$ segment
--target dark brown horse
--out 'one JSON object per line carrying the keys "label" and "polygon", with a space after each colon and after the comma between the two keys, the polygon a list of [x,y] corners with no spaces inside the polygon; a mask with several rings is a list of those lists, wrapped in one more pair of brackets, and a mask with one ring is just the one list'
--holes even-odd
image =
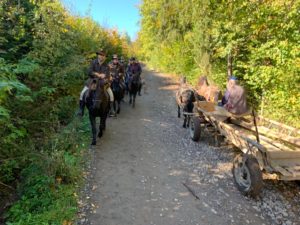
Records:
{"label": "dark brown horse", "polygon": [[125,94],[125,90],[123,86],[121,84],[121,80],[120,76],[114,76],[111,84],[111,88],[113,92],[114,96],[114,102],[113,106],[116,112],[119,114],[121,109],[120,105],[122,100],[123,99]]}
{"label": "dark brown horse", "polygon": [[130,98],[129,103],[132,104],[133,109],[135,106],[135,102],[136,96],[140,88],[141,83],[140,74],[138,73],[133,73],[129,78],[128,86],[129,92],[129,96]]}
{"label": "dark brown horse", "polygon": [[106,121],[109,109],[108,94],[107,94],[105,89],[105,85],[103,81],[99,79],[93,79],[89,87],[89,90],[85,92],[84,97],[85,103],[89,111],[89,117],[91,125],[92,131],[92,145],[96,145],[96,138],[97,134],[96,123],[96,117],[100,117],[100,122],[98,134],[98,137],[101,138],[105,129],[106,125]]}
{"label": "dark brown horse", "polygon": [[[179,89],[176,93],[176,98],[178,114],[178,118],[180,118],[182,109],[183,113],[193,113],[194,103],[196,101],[197,95],[196,91],[190,86],[186,83],[186,78],[184,77],[181,78]],[[185,128],[189,126],[190,118],[190,116],[184,115],[184,120],[183,127]]]}

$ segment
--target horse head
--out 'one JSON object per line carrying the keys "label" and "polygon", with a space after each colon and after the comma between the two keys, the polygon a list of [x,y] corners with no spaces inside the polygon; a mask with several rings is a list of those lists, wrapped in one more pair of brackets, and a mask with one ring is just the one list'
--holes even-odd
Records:
{"label": "horse head", "polygon": [[106,96],[105,97],[104,82],[103,80],[98,78],[94,78],[91,82],[89,86],[89,91],[88,98],[91,100],[92,104],[92,108],[95,109],[100,109],[101,103]]}
{"label": "horse head", "polygon": [[198,85],[199,87],[204,86],[208,86],[209,85],[208,82],[207,77],[204,75],[203,75],[199,78],[198,83]]}
{"label": "horse head", "polygon": [[139,79],[139,73],[133,73],[131,79],[133,83],[138,83]]}

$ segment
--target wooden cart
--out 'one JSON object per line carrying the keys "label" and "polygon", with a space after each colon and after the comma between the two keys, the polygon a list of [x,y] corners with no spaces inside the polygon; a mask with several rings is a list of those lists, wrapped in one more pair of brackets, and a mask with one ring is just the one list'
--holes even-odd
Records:
{"label": "wooden cart", "polygon": [[256,196],[260,193],[263,186],[263,182],[262,173],[268,174],[277,179],[284,180],[300,180],[300,132],[299,130],[265,118],[260,117],[256,117],[250,112],[240,116],[236,116],[226,111],[224,108],[216,106],[214,103],[197,101],[195,105],[190,124],[190,136],[195,141],[199,140],[202,132],[206,129],[213,132],[216,142],[218,142],[218,136],[221,135],[243,152],[236,156],[233,162],[233,174],[236,185],[241,192],[246,195]]}

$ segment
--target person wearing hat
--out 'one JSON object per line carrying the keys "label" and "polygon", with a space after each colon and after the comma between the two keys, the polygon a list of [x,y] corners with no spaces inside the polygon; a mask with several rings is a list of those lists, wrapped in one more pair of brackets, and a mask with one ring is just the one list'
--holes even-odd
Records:
{"label": "person wearing hat", "polygon": [[140,82],[140,86],[138,92],[139,96],[141,96],[141,87],[142,89],[141,77],[142,69],[139,63],[137,62],[135,57],[131,57],[129,63],[129,64],[126,71],[127,76],[127,80],[129,79],[129,75],[130,76],[133,74],[138,74],[139,76]]}
{"label": "person wearing hat", "polygon": [[124,81],[125,79],[125,73],[126,69],[127,65],[126,67],[126,62],[123,56],[122,55],[119,59],[119,62],[122,67],[122,68],[124,72]]}
{"label": "person wearing hat", "polygon": [[114,78],[119,78],[120,80],[120,85],[123,90],[125,90],[124,79],[124,68],[120,63],[118,59],[118,58],[117,54],[114,54],[112,60],[109,64],[109,69],[110,75]]}
{"label": "person wearing hat", "polygon": [[124,76],[124,69],[120,63],[118,59],[118,56],[115,54],[114,53],[112,60],[109,64],[110,74],[113,76]]}
{"label": "person wearing hat", "polygon": [[[78,116],[83,116],[84,112],[85,102],[84,104],[83,98],[84,94],[88,89],[89,84],[91,83],[94,78],[98,78],[102,80],[104,83],[108,83],[110,79],[109,69],[105,61],[106,57],[106,52],[105,54],[104,50],[100,49],[100,50],[96,52],[97,58],[92,61],[89,68],[88,73],[89,78],[86,83],[80,95],[79,109]],[[112,91],[110,87],[109,86],[106,90],[110,98],[110,113],[111,115],[115,115],[114,108],[112,107],[114,100],[113,92]]]}

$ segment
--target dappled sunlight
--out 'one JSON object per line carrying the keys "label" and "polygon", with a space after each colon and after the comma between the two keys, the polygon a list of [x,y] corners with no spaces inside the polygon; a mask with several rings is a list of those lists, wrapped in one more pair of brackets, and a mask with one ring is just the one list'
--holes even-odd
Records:
{"label": "dappled sunlight", "polygon": [[185,197],[190,195],[190,193],[188,192],[182,192],[178,194],[180,195],[178,196]]}
{"label": "dappled sunlight", "polygon": [[158,90],[168,90],[173,91],[178,89],[178,85],[177,85],[173,84],[175,85],[170,85],[158,88],[160,89]]}
{"label": "dappled sunlight", "polygon": [[215,173],[231,173],[232,165],[231,161],[230,163],[223,163],[219,162],[218,164],[217,162],[217,167],[215,168],[208,169],[211,171]]}
{"label": "dappled sunlight", "polygon": [[189,181],[193,183],[194,184],[200,185],[201,184],[201,180],[199,175],[194,173],[190,173],[189,175],[190,177]]}
{"label": "dappled sunlight", "polygon": [[152,120],[144,118],[143,118],[139,120],[142,120],[140,121],[149,122],[154,122]]}
{"label": "dappled sunlight", "polygon": [[183,172],[179,170],[172,170],[169,174],[169,175],[174,176],[179,176],[183,174]]}
{"label": "dappled sunlight", "polygon": [[160,126],[163,127],[168,127],[170,125],[165,123],[160,123]]}

